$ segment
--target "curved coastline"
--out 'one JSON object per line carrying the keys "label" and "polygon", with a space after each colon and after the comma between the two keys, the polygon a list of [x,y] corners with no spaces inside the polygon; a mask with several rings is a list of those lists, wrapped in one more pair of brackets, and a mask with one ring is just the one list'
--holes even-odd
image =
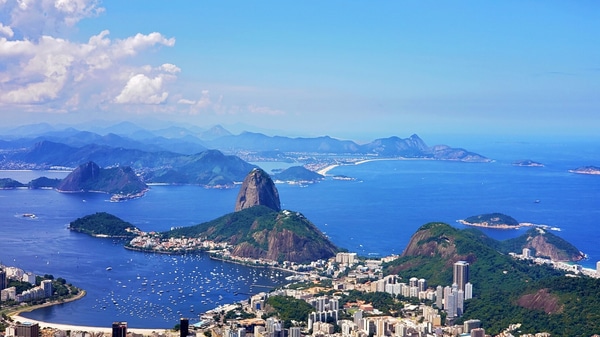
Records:
{"label": "curved coastline", "polygon": [[[55,323],[31,319],[20,315],[25,312],[31,312],[43,308],[63,304],[81,299],[86,295],[86,291],[81,289],[80,293],[73,297],[66,299],[63,301],[54,301],[32,306],[26,306],[17,308],[13,311],[8,312],[7,316],[11,318],[14,322],[26,322],[37,323],[41,329],[46,328],[50,328],[62,330],[96,332],[112,333],[112,327],[100,327]],[[168,330],[163,328],[152,329],[148,328],[136,328],[128,327],[128,330],[133,332],[145,335],[152,335],[153,333]]]}

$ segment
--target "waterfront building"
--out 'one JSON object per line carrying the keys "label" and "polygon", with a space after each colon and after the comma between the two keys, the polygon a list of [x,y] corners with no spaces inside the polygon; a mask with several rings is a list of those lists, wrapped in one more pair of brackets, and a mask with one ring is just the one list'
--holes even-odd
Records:
{"label": "waterfront building", "polygon": [[40,331],[38,323],[25,322],[17,325],[15,331],[15,337],[38,337],[40,333]]}
{"label": "waterfront building", "polygon": [[596,266],[596,274],[600,275],[600,261],[597,261]]}
{"label": "waterfront building", "polygon": [[43,280],[41,283],[41,288],[43,289],[44,293],[44,297],[47,298],[51,297],[53,293],[53,289],[52,282],[51,280]]}
{"label": "waterfront building", "polygon": [[127,322],[113,322],[112,325],[112,337],[127,337]]}
{"label": "waterfront building", "polygon": [[523,258],[530,258],[531,254],[531,253],[530,249],[526,248],[523,248],[522,253]]}
{"label": "waterfront building", "polygon": [[465,261],[456,261],[458,262],[454,263],[453,270],[453,283],[457,284],[459,289],[464,291],[465,289],[465,284],[470,281],[469,280],[469,263]]}
{"label": "waterfront building", "polygon": [[27,282],[33,285],[37,284],[36,283],[36,275],[32,272],[25,272],[22,276],[22,278],[21,278],[23,282]]}
{"label": "waterfront building", "polygon": [[189,319],[185,318],[180,318],[180,337],[187,337],[189,333]]}
{"label": "waterfront building", "polygon": [[16,287],[12,286],[14,287],[11,287],[0,290],[0,301],[15,300],[16,300]]}

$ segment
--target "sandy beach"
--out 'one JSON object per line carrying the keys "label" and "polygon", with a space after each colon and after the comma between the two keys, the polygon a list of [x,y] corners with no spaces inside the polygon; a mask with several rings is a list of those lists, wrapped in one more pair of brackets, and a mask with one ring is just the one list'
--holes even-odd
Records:
{"label": "sandy beach", "polygon": [[[386,161],[407,160],[412,160],[414,159],[404,158],[377,158],[373,159],[366,159],[357,161],[353,163],[343,164],[332,164],[325,167],[316,172],[322,175],[325,175],[331,170],[341,165],[358,165],[370,162],[379,161]],[[417,158],[413,160],[427,160],[424,158]]]}
{"label": "sandy beach", "polygon": [[[38,305],[19,308],[7,314],[15,322],[25,323],[24,322],[38,323],[40,329],[47,328],[52,328],[62,330],[96,332],[102,332],[112,334],[112,326],[102,327],[84,326],[68,324],[63,324],[40,321],[24,317],[20,315],[23,312],[28,312],[45,307],[61,304],[77,300],[85,296],[87,292],[81,291],[77,296],[68,299],[63,302],[50,302]],[[163,333],[168,330],[163,328],[147,329],[129,327],[127,330],[133,332],[144,335],[152,335],[155,333]]]}
{"label": "sandy beach", "polygon": [[[16,322],[24,322],[39,323],[40,329],[47,328],[52,328],[66,331],[69,330],[73,332],[77,331],[96,332],[101,332],[109,334],[112,334],[112,326],[104,327],[81,326],[77,325],[63,324],[53,323],[35,320],[20,316],[19,314],[9,316]],[[169,330],[165,329],[145,329],[129,327],[127,329],[128,332],[132,332],[140,334],[147,336],[152,335],[155,333],[163,333]]]}
{"label": "sandy beach", "polygon": [[328,171],[332,170],[334,168],[339,166],[339,164],[331,164],[333,165],[329,165],[317,171],[317,173],[322,175],[326,175]]}

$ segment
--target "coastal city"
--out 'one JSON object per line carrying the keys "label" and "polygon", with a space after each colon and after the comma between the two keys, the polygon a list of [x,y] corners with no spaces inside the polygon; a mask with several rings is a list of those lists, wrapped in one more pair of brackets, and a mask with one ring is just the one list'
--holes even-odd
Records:
{"label": "coastal city", "polygon": [[[432,285],[417,275],[408,279],[393,275],[384,276],[382,266],[400,257],[395,255],[377,259],[365,259],[354,253],[340,252],[331,259],[302,264],[236,257],[229,254],[226,246],[219,246],[219,250],[208,251],[211,257],[261,268],[276,268],[289,273],[288,283],[269,292],[259,292],[240,302],[221,305],[195,317],[181,317],[172,330],[127,328],[127,322],[116,321],[112,327],[81,327],[30,320],[19,315],[20,312],[34,309],[38,305],[51,305],[81,298],[86,292],[75,291],[59,299],[52,285],[55,280],[45,279],[13,266],[0,266],[0,281],[4,337],[67,336],[132,336],[143,336],[262,337],[337,336],[341,337],[392,336],[402,337],[485,336],[485,328],[479,320],[471,319],[456,323],[464,313],[466,301],[471,300],[477,292],[477,285],[470,282],[470,264],[465,261],[454,262],[452,284]],[[520,253],[510,253],[514,259],[526,260],[539,265],[546,265],[564,271],[566,276],[600,278],[600,261],[596,270],[584,268],[577,264],[561,262],[532,256],[530,250],[526,248]],[[133,242],[143,242],[145,247],[161,247],[177,252],[188,249],[190,242],[184,239],[150,245],[146,240],[137,239]],[[518,321],[496,336],[551,336],[542,332],[535,334],[516,334],[520,326]],[[302,314],[285,312],[287,306],[304,309]],[[25,282],[29,289],[20,293],[15,288]],[[208,242],[200,245],[213,250],[218,245]],[[276,302],[286,302],[284,306],[277,307]]]}

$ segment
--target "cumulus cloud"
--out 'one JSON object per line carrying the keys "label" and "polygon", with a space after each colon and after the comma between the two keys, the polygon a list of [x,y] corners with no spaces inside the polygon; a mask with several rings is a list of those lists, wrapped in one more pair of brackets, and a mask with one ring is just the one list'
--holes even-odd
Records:
{"label": "cumulus cloud", "polygon": [[115,99],[115,103],[128,104],[136,103],[139,104],[159,104],[164,102],[168,96],[168,92],[162,90],[164,82],[163,76],[158,76],[151,78],[143,74],[137,74],[131,77],[119,95]]}
{"label": "cumulus cloud", "polygon": [[[110,40],[109,31],[105,30],[90,38],[87,43],[77,43],[50,36],[42,36],[37,41],[27,40],[10,40],[0,37],[0,57],[5,60],[6,68],[0,75],[0,103],[12,103],[27,104],[42,103],[59,98],[61,93],[69,97],[75,95],[68,90],[83,90],[87,87],[104,88],[108,90],[127,84],[115,102],[143,100],[142,94],[152,87],[162,89],[164,80],[172,78],[180,69],[172,64],[164,64],[156,69],[140,66],[136,74],[152,72],[165,73],[158,77],[135,78],[121,74],[135,72],[120,61],[138,53],[142,50],[155,45],[173,45],[175,39],[168,39],[156,32],[147,35],[139,34],[131,38]],[[168,94],[163,91],[148,94],[146,101],[163,102]],[[140,87],[147,90],[141,91]]]}
{"label": "cumulus cloud", "polygon": [[10,38],[14,37],[14,33],[11,27],[9,26],[4,26],[2,22],[0,22],[0,34],[1,34]]}
{"label": "cumulus cloud", "polygon": [[104,12],[104,8],[100,7],[99,1],[95,0],[3,0],[2,7],[2,12],[8,14],[9,21],[6,21],[12,29],[20,35],[25,37],[34,38],[40,35],[53,35],[67,28],[71,27],[84,18],[93,17],[98,15]]}

